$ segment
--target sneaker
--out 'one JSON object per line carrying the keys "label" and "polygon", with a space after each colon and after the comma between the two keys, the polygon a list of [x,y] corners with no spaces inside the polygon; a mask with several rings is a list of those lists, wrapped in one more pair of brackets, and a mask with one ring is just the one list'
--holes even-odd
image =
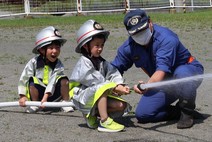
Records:
{"label": "sneaker", "polygon": [[29,113],[35,113],[39,111],[39,107],[35,106],[30,106],[26,108],[26,112]]}
{"label": "sneaker", "polygon": [[98,126],[98,120],[96,116],[91,116],[91,115],[88,117],[86,117],[86,114],[83,114],[83,116],[86,121],[87,126],[92,129],[96,129]]}
{"label": "sneaker", "polygon": [[98,131],[103,132],[118,132],[124,130],[124,125],[122,125],[114,121],[109,116],[106,121],[102,123],[101,120],[99,126],[98,127]]}
{"label": "sneaker", "polygon": [[[60,109],[64,112],[74,112],[74,104],[68,107],[63,107]],[[64,101],[61,102],[68,102],[66,101],[62,100]],[[70,102],[72,102],[71,100]]]}
{"label": "sneaker", "polygon": [[70,112],[74,112],[74,108],[70,106],[71,107],[62,107],[61,109],[62,111],[67,113]]}

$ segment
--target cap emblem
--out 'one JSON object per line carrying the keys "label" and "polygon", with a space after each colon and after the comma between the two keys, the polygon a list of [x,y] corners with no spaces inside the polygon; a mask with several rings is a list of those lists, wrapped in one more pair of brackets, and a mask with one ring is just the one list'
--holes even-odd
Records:
{"label": "cap emblem", "polygon": [[139,21],[140,16],[135,16],[133,17],[128,20],[128,24],[127,25],[131,24],[132,25],[137,25]]}

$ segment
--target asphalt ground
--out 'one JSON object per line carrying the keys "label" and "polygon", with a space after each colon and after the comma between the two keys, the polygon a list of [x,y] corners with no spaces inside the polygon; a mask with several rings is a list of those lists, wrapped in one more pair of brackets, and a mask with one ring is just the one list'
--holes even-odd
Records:
{"label": "asphalt ground", "polygon": [[[5,142],[26,142],[44,142],[49,141],[53,142],[72,141],[89,142],[87,141],[100,142],[139,142],[143,141],[148,142],[185,142],[189,141],[194,142],[208,142],[212,141],[212,102],[211,87],[212,79],[208,79],[203,81],[202,85],[199,88],[196,103],[197,107],[196,110],[202,114],[203,118],[195,120],[193,128],[181,130],[176,128],[177,121],[167,121],[155,123],[139,124],[136,119],[133,113],[141,96],[137,94],[133,93],[124,97],[133,107],[132,113],[124,117],[117,120],[119,122],[127,126],[123,132],[115,133],[104,133],[88,128],[87,127],[81,113],[77,110],[72,113],[57,112],[48,111],[35,114],[29,114],[25,113],[25,108],[15,107],[0,108],[0,141]],[[0,82],[0,98],[1,102],[17,101],[19,97],[17,93],[17,84],[21,73],[24,67],[26,62],[34,56],[31,51],[34,46],[34,38],[38,31],[43,27],[35,28],[31,27],[21,28],[9,28],[5,29],[0,27]],[[206,28],[196,27],[189,31],[181,29],[182,27],[172,29],[178,34],[182,41],[191,52],[205,67],[205,73],[212,73],[212,55],[211,42],[212,32]],[[76,45],[75,36],[76,36],[74,32],[69,32],[69,27],[67,26],[59,28],[61,32],[68,41],[62,48],[61,55],[60,57],[65,66],[65,73],[69,76],[73,67],[80,56],[74,52],[74,48]],[[117,47],[128,37],[125,29],[121,28],[117,29],[110,29],[111,34],[105,45],[103,56],[110,61],[115,57]],[[149,78],[139,69],[132,67],[124,76],[126,82],[131,86],[138,83],[138,80],[142,80],[146,81]]]}

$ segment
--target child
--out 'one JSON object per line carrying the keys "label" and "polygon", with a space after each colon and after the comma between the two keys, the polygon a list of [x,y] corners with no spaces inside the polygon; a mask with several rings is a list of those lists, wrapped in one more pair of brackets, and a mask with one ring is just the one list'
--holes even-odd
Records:
{"label": "child", "polygon": [[[64,66],[58,58],[60,51],[61,46],[66,42],[66,39],[63,39],[58,30],[51,26],[49,26],[40,31],[37,35],[36,38],[35,48],[31,51],[34,53],[39,55],[31,59],[26,65],[21,75],[18,86],[18,92],[20,97],[19,102],[20,106],[25,107],[25,101],[29,100],[34,101],[41,101],[41,103],[49,101],[49,102],[56,101],[60,101],[61,99],[64,101],[69,101],[69,82],[68,78],[64,75],[63,70],[64,72]],[[40,107],[30,106],[32,107],[27,107],[26,112],[30,113],[34,113],[41,109],[45,106]],[[73,111],[73,107],[64,107],[61,109],[65,112],[69,112]]]}
{"label": "child", "polygon": [[[103,50],[104,44],[109,34],[109,31],[104,30],[100,24],[93,20],[89,20],[80,27],[77,33],[77,42],[78,44],[75,50],[77,53],[81,53],[82,55],[75,67],[69,79],[72,85],[73,100],[77,108],[82,112],[87,124],[89,128],[94,128],[94,129],[98,127],[98,131],[107,132],[116,132],[124,130],[124,126],[114,121],[111,117],[117,117],[122,116],[124,112],[130,105],[118,96],[129,94],[130,92],[129,87],[123,84],[123,79],[121,75],[118,70],[111,65],[111,64],[101,57],[101,54]],[[100,119],[99,125],[97,120],[98,115]]]}

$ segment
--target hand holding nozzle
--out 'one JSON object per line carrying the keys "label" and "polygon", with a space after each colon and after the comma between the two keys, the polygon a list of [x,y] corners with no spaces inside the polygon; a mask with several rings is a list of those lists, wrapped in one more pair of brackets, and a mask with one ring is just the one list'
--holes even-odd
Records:
{"label": "hand holding nozzle", "polygon": [[146,88],[144,83],[139,83],[137,86],[137,87],[140,91],[144,91],[148,88]]}
{"label": "hand holding nozzle", "polygon": [[133,89],[135,93],[142,94],[144,94],[146,92],[146,88],[144,82],[142,81],[138,81],[140,82],[136,85],[133,85],[135,86],[131,88]]}

